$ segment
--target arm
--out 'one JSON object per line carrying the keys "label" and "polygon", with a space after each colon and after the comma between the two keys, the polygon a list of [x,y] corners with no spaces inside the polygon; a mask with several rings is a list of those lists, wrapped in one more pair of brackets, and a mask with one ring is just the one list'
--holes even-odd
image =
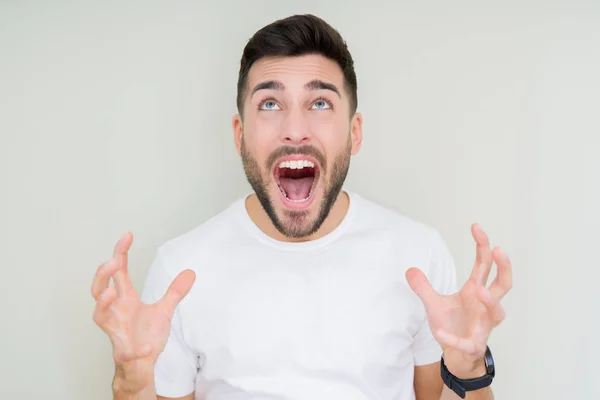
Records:
{"label": "arm", "polygon": [[[470,400],[493,400],[494,398],[493,394],[490,388],[486,388],[471,392],[468,392],[465,399]],[[453,392],[447,387],[444,387],[440,400],[461,400],[461,398]]]}
{"label": "arm", "polygon": [[191,393],[187,396],[175,398],[169,398],[161,396],[157,396],[154,386],[154,381],[153,376],[150,380],[150,384],[140,391],[136,392],[132,392],[128,390],[127,382],[118,369],[113,380],[113,399],[116,400],[194,400],[194,393]]}
{"label": "arm", "polygon": [[[172,333],[171,324],[177,306],[190,290],[195,280],[195,272],[187,270],[182,272],[174,279],[150,279],[151,286],[156,295],[152,296],[152,290],[148,289],[145,296],[153,301],[143,302],[133,287],[128,271],[128,253],[133,237],[129,232],[117,242],[111,259],[98,268],[92,283],[91,293],[96,302],[94,313],[94,321],[108,336],[112,344],[115,367],[115,373],[112,384],[114,400],[157,400],[156,387],[159,382],[155,381],[155,369],[160,355],[164,354],[163,359],[174,360],[173,353],[182,352],[174,343],[178,338]],[[188,381],[179,385],[160,390],[178,395],[193,392],[193,385]],[[188,369],[194,374],[193,361],[188,361]],[[169,368],[177,377],[181,369]],[[161,269],[158,260],[154,265],[153,271]],[[171,367],[168,362],[157,365],[162,368]],[[193,399],[193,395],[188,395],[184,399]],[[112,280],[115,286],[109,285]],[[181,358],[185,362],[189,358]]]}
{"label": "arm", "polygon": [[115,374],[112,384],[113,392],[113,400],[156,400],[160,399],[156,394],[154,387],[154,380],[152,374],[148,380],[148,385],[142,389],[134,389],[129,383],[122,368],[116,367]]}
{"label": "arm", "polygon": [[168,398],[160,396],[158,396],[157,400],[194,400],[194,394],[192,393],[187,396],[173,399],[174,398]]}
{"label": "arm", "polygon": [[[504,318],[504,311],[500,301],[512,287],[512,266],[506,254],[499,248],[491,250],[487,236],[478,225],[473,225],[472,232],[477,245],[476,250],[476,261],[470,277],[458,293],[450,294],[443,289],[438,293],[440,275],[449,268],[428,270],[433,286],[425,274],[414,267],[405,273],[410,286],[422,301],[425,307],[428,323],[416,337],[413,345],[415,353],[415,374],[414,387],[418,400],[457,400],[461,398],[443,383],[440,370],[440,361],[431,364],[429,356],[425,359],[420,355],[423,351],[425,339],[433,337],[442,348],[445,364],[451,374],[461,379],[471,379],[486,375],[487,369],[485,359],[488,338],[491,332]],[[466,392],[466,398],[470,400],[493,400],[494,396],[490,388]],[[487,283],[493,262],[497,265],[497,275],[489,287]],[[448,252],[444,244],[440,245],[438,239],[438,248],[441,248],[442,259],[449,259]],[[429,264],[433,267],[452,263],[440,261]],[[439,255],[432,260],[440,259]]]}
{"label": "arm", "polygon": [[[454,369],[451,365],[447,368],[451,373],[461,379],[472,379],[481,377],[487,375],[487,370],[484,359],[481,360],[472,365],[470,365],[463,371],[458,372],[458,369]],[[493,400],[494,398],[491,387],[487,387],[481,389],[467,392],[465,399],[470,400]],[[457,400],[461,399],[458,395],[445,385],[440,399],[441,400]],[[442,380],[438,373],[438,379]]]}
{"label": "arm", "polygon": [[[415,395],[417,400],[463,400],[443,384],[440,374],[440,361],[436,363],[415,367],[414,382]],[[480,390],[468,392],[465,400],[493,400],[494,398],[491,388],[485,388]],[[485,375],[485,368],[481,371],[474,371],[473,377]]]}

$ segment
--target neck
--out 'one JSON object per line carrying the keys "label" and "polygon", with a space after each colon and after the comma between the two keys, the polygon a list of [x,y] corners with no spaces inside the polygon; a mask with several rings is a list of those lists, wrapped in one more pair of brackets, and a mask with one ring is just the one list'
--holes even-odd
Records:
{"label": "neck", "polygon": [[285,236],[279,232],[262,206],[257,196],[253,194],[246,199],[246,209],[249,216],[259,229],[269,236],[276,240],[286,242],[303,242],[316,240],[325,236],[337,228],[346,216],[349,206],[350,200],[348,195],[345,191],[341,191],[334,203],[327,217],[317,232],[309,236],[301,238],[292,238]]}

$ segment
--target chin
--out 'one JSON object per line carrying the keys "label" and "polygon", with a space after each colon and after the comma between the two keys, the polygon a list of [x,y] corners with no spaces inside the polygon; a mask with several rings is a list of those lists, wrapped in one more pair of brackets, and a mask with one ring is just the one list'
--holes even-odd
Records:
{"label": "chin", "polygon": [[275,184],[272,193],[272,202],[274,209],[276,215],[272,215],[272,219],[276,227],[280,233],[289,238],[299,239],[308,237],[315,233],[320,226],[319,219],[321,204],[318,188],[314,188],[311,194],[300,201],[291,199],[281,192],[279,185]]}

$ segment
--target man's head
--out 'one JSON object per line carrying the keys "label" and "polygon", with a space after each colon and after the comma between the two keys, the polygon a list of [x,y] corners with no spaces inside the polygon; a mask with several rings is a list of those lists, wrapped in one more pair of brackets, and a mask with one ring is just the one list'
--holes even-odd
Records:
{"label": "man's head", "polygon": [[362,122],[360,114],[356,113],[357,103],[357,85],[352,58],[342,37],[324,21],[311,15],[299,15],[277,21],[259,30],[250,40],[244,50],[239,73],[237,103],[239,113],[233,120],[236,147],[242,158],[246,175],[262,206],[279,232],[290,238],[302,238],[314,234],[326,219],[342,188],[349,167],[350,157],[358,152],[362,137]]}

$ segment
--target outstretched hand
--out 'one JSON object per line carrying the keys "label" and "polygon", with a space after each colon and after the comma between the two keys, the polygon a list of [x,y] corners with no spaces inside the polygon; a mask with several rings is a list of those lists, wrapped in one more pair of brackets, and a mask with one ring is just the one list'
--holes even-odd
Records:
{"label": "outstretched hand", "polygon": [[[170,324],[176,307],[187,294],[195,281],[195,273],[190,270],[183,271],[175,278],[162,298],[154,304],[143,304],[132,284],[128,269],[128,253],[133,240],[131,233],[127,233],[116,244],[112,258],[98,268],[91,287],[91,294],[97,302],[93,318],[95,323],[108,335],[113,347],[113,356],[117,370],[121,371],[133,385],[141,387],[149,383],[156,360],[165,347],[170,331]],[[112,278],[114,286],[109,285]]]}
{"label": "outstretched hand", "polygon": [[[460,378],[476,378],[484,364],[484,358],[490,333],[506,316],[500,301],[512,287],[512,267],[507,255],[500,248],[490,249],[488,237],[478,224],[474,224],[471,229],[476,245],[476,260],[470,277],[457,294],[442,295],[435,291],[423,273],[416,268],[409,269],[406,274],[409,285],[422,301],[426,310],[430,327],[435,338],[442,347],[445,363],[453,374]],[[490,286],[486,286],[493,262],[497,264],[497,275]]]}

